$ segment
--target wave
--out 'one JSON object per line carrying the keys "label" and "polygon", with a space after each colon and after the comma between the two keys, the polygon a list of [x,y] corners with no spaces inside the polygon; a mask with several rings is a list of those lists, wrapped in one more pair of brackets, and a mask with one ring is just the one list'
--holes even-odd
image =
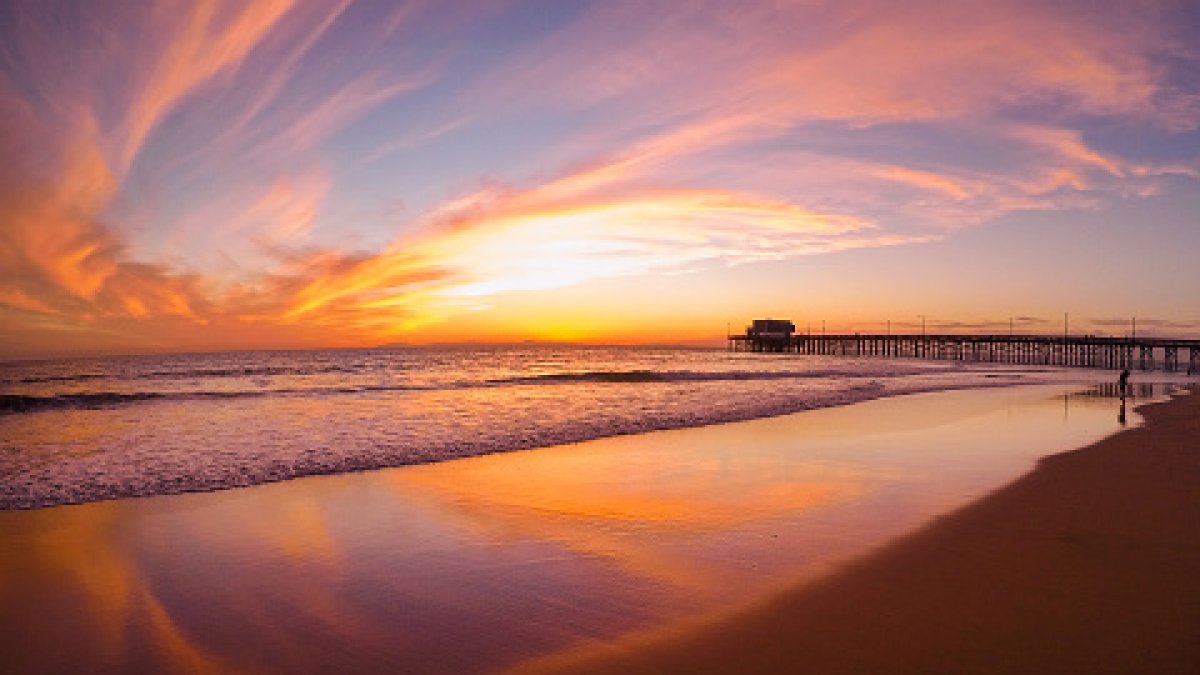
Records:
{"label": "wave", "polygon": [[79,373],[81,374],[28,376],[1,380],[0,383],[7,384],[42,384],[66,382],[75,382],[105,378],[107,375],[96,373]]}
{"label": "wave", "polygon": [[344,395],[375,393],[474,389],[492,387],[585,384],[617,384],[700,383],[729,381],[838,380],[859,381],[921,374],[922,370],[896,368],[888,370],[841,370],[835,369],[796,371],[698,371],[676,370],[595,370],[498,378],[472,382],[462,381],[431,384],[355,384],[290,388],[261,388],[234,390],[135,391],[129,392],[76,392],[48,395],[0,394],[0,414],[15,414],[64,409],[101,409],[152,402],[223,399]]}
{"label": "wave", "polygon": [[0,394],[0,413],[18,413],[33,412],[49,409],[76,408],[98,408],[111,407],[127,403],[162,398],[161,394],[150,392],[128,393],[96,392],[42,396]]}
{"label": "wave", "polygon": [[357,386],[304,389],[273,389],[251,390],[173,392],[98,392],[74,393],[44,396],[8,394],[0,394],[0,414],[14,414],[66,409],[102,409],[147,402],[251,398],[337,394],[350,394],[377,391],[409,391],[423,388],[399,385],[365,385]]}
{"label": "wave", "polygon": [[366,367],[361,364],[343,364],[345,365],[281,366],[248,366],[217,368],[210,367],[173,370],[165,369],[141,371],[134,369],[102,373],[91,372],[60,375],[44,375],[17,377],[0,379],[0,384],[46,384],[80,382],[103,379],[120,380],[137,379],[172,380],[242,378],[249,377],[299,376],[323,374],[352,373],[362,372]]}
{"label": "wave", "polygon": [[607,371],[603,370],[544,374],[491,379],[486,382],[493,385],[512,385],[587,383],[591,382],[610,383],[700,382],[838,378],[855,379],[911,375],[925,372],[918,370],[864,371],[834,370],[782,371],[681,371],[627,370]]}
{"label": "wave", "polygon": [[488,379],[487,383],[493,385],[520,384],[598,382],[629,383],[666,381],[668,374],[660,371],[642,370],[629,370],[627,371],[590,371],[546,374]]}
{"label": "wave", "polygon": [[363,371],[365,365],[350,363],[336,365],[236,366],[224,368],[200,368],[177,370],[162,370],[150,371],[138,376],[159,379],[195,379],[199,378],[212,379],[250,377],[293,376],[302,376],[319,374],[355,373]]}

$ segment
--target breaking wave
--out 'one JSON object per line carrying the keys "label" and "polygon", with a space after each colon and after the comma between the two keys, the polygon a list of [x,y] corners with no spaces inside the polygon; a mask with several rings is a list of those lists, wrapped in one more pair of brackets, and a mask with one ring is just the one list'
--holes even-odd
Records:
{"label": "breaking wave", "polygon": [[[839,370],[789,371],[720,371],[590,370],[577,372],[555,373],[488,379],[476,382],[461,381],[432,386],[405,384],[362,384],[354,386],[323,386],[280,388],[261,387],[236,390],[188,390],[115,392],[111,391],[79,392],[46,395],[0,394],[0,414],[15,414],[66,409],[102,409],[148,402],[251,398],[275,396],[322,396],[384,392],[430,391],[438,389],[451,390],[487,387],[601,383],[624,384],[654,383],[743,382],[747,381],[844,379],[853,380],[867,379],[880,376],[879,372]],[[893,377],[914,374],[921,371],[891,371],[886,374]],[[255,374],[265,373],[268,369],[245,369]],[[56,381],[70,381],[62,378]]]}
{"label": "breaking wave", "polygon": [[[744,381],[765,380],[849,378],[853,379],[879,377],[882,373],[869,371],[833,370],[781,371],[737,371],[630,370],[626,371],[588,371],[532,375],[488,380],[493,384],[522,384],[588,383],[693,382]],[[891,370],[885,373],[889,376],[900,376],[919,373],[920,371],[903,371]]]}

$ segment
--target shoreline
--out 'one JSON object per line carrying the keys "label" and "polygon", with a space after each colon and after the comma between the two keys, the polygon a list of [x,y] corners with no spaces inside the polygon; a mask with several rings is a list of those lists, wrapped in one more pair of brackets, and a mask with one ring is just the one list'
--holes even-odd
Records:
{"label": "shoreline", "polygon": [[[655,432],[700,428],[777,418],[805,412],[851,406],[873,401],[930,393],[1059,385],[1086,387],[1102,386],[1101,381],[1080,377],[1063,381],[1015,381],[1003,379],[1006,371],[996,370],[995,381],[944,384],[920,382],[900,387],[858,387],[839,392],[834,396],[818,395],[816,400],[780,402],[751,411],[730,410],[700,418],[640,420],[602,429],[584,427],[553,437],[519,440],[501,447],[493,447],[485,443],[478,447],[434,450],[427,456],[411,456],[401,448],[400,457],[355,455],[321,464],[305,459],[295,464],[272,462],[262,466],[243,467],[229,475],[218,473],[189,477],[170,477],[143,483],[126,483],[115,477],[111,482],[96,480],[106,471],[99,456],[92,464],[71,465],[63,469],[71,476],[80,476],[80,484],[90,484],[91,493],[81,496],[70,491],[75,483],[55,475],[55,492],[47,496],[21,491],[17,473],[10,477],[11,485],[0,484],[0,511],[33,511],[55,507],[173,495],[219,492],[312,477],[345,475],[380,470],[435,464],[466,458],[567,446],[599,440],[632,436]],[[26,476],[35,486],[46,480],[43,475]]]}
{"label": "shoreline", "polygon": [[1200,509],[1200,389],[1193,385],[1183,395],[1137,407],[1144,423],[1080,448],[1042,458],[1032,471],[984,497],[813,582],[793,586],[746,609],[610,644],[592,645],[518,665],[512,672],[537,673],[794,672],[798,670],[826,673],[1035,672],[1191,673],[1200,671],[1200,531],[1192,520]]}

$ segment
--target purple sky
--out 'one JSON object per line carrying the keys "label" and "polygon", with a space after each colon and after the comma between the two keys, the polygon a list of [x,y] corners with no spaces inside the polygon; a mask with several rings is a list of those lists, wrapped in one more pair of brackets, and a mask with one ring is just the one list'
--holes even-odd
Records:
{"label": "purple sky", "polygon": [[0,141],[5,159],[0,187],[0,358],[86,352],[355,345],[452,340],[559,339],[626,342],[712,338],[756,315],[784,316],[841,330],[913,329],[922,314],[944,330],[1006,330],[1011,316],[1023,330],[1058,332],[1067,311],[1073,331],[1124,334],[1135,315],[1141,332],[1200,337],[1200,9],[1188,2],[991,2],[220,2],[45,2],[8,2],[0,10]]}

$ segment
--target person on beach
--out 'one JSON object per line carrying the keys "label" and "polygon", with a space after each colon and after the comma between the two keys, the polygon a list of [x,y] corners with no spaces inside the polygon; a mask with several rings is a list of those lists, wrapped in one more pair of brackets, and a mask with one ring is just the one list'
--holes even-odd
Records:
{"label": "person on beach", "polygon": [[1124,400],[1126,395],[1126,391],[1128,384],[1128,380],[1131,372],[1126,368],[1120,374],[1118,382],[1119,394],[1122,400]]}

